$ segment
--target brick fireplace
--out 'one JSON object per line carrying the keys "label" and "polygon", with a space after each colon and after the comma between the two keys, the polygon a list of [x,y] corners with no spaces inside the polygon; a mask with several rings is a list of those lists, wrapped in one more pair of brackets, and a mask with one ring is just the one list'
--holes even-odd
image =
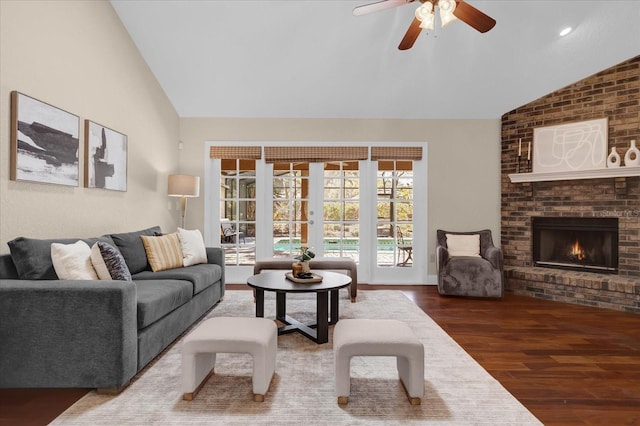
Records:
{"label": "brick fireplace", "polygon": [[[502,117],[501,190],[501,246],[503,250],[507,292],[565,302],[640,313],[640,176],[616,177],[526,182],[512,182],[508,175],[516,173],[518,144],[521,138],[523,148],[533,139],[533,128],[608,117],[608,148],[615,146],[619,153],[625,153],[631,139],[640,140],[640,55],[507,113]],[[598,236],[586,243],[598,246],[617,243],[612,255],[618,258],[609,265],[603,260],[592,268],[579,268],[579,260],[576,265],[563,265],[572,261],[570,254],[559,260],[548,261],[546,265],[540,265],[540,253],[534,253],[541,248],[533,246],[534,221],[548,222],[554,218],[581,219],[583,224],[604,219],[617,225],[617,241]],[[547,246],[545,256],[552,251]]]}

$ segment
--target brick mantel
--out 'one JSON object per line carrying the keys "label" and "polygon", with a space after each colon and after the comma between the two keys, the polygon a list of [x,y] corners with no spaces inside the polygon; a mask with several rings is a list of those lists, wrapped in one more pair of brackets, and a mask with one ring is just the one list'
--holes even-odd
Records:
{"label": "brick mantel", "polygon": [[531,217],[539,216],[614,217],[619,218],[619,274],[609,279],[616,282],[640,281],[640,175],[597,177],[553,180],[545,179],[539,180],[516,176],[513,182],[508,176],[516,173],[518,143],[521,138],[523,145],[532,140],[534,128],[608,117],[608,149],[614,146],[623,156],[632,139],[640,140],[640,55],[511,111],[502,117],[501,188],[501,243],[506,270],[511,271],[507,275],[507,291],[575,303],[640,312],[640,289],[634,286],[630,293],[627,285],[624,292],[611,296],[608,286],[606,301],[601,286],[603,279],[599,274],[583,274],[573,283],[571,274],[563,273],[560,282],[547,278],[558,275],[558,270],[544,268],[549,273],[542,273],[532,265],[532,248]]}

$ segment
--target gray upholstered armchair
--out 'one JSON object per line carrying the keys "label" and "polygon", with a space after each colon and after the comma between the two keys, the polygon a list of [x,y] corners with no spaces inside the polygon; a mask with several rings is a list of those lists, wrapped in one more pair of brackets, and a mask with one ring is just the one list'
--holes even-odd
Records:
{"label": "gray upholstered armchair", "polygon": [[503,258],[502,251],[494,246],[490,230],[484,230],[473,232],[453,232],[441,230],[437,230],[437,239],[436,256],[438,280],[438,291],[442,295],[485,297],[494,297],[499,298],[503,296]]}

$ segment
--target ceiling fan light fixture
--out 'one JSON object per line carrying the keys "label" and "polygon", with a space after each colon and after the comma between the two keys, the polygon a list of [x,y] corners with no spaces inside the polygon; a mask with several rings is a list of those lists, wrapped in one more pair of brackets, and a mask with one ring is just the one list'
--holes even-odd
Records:
{"label": "ceiling fan light fixture", "polygon": [[428,30],[434,30],[435,17],[433,13],[431,14],[430,14],[428,18],[422,21],[420,25],[420,28]]}
{"label": "ceiling fan light fixture", "polygon": [[421,21],[420,28],[430,30],[434,29],[435,16],[433,12],[433,6],[430,2],[426,2],[416,9],[415,15],[418,20]]}
{"label": "ceiling fan light fixture", "polygon": [[438,5],[440,13],[441,26],[444,27],[450,23],[457,19],[453,13],[456,7],[456,0],[439,0]]}
{"label": "ceiling fan light fixture", "polygon": [[421,3],[414,11],[414,16],[400,43],[397,48],[402,51],[410,49],[414,44],[423,29],[434,30],[436,17],[435,16],[435,8],[438,7],[440,16],[441,26],[443,27],[457,19],[468,25],[480,33],[485,33],[493,28],[496,24],[495,20],[469,4],[463,0],[375,0],[375,2],[356,7],[353,11],[354,16],[358,16],[369,13],[405,5],[409,3],[417,2]]}

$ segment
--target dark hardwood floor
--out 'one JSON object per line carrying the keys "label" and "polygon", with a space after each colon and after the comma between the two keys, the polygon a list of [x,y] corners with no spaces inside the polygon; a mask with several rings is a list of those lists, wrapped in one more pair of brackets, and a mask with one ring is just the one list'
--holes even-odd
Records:
{"label": "dark hardwood floor", "polygon": [[[434,286],[363,286],[360,291],[383,289],[401,290],[430,316],[513,395],[546,425],[640,425],[640,315],[566,304],[511,295],[499,300],[490,300],[440,297]],[[0,389],[0,425],[46,425],[89,390],[83,389],[64,389],[32,390]],[[229,285],[228,289],[249,289],[243,285]]]}

